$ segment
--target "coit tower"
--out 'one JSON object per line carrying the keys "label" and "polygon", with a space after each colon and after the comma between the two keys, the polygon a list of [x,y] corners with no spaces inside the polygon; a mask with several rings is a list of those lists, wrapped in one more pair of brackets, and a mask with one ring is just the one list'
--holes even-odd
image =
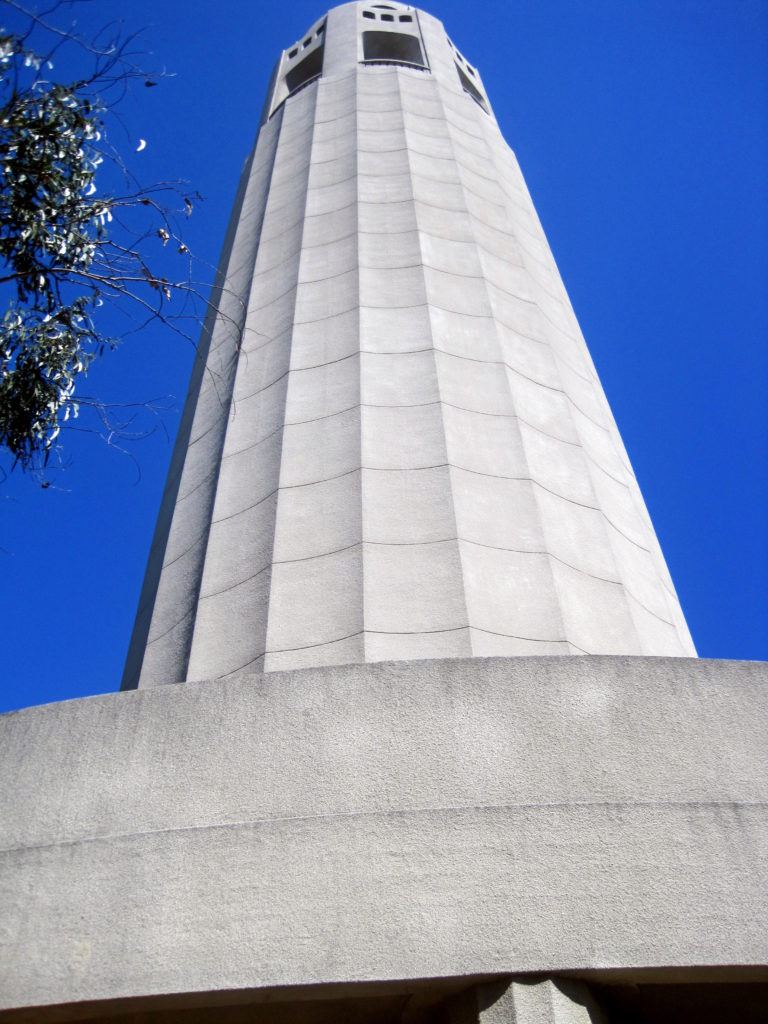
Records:
{"label": "coit tower", "polygon": [[201,344],[149,562],[123,684],[124,688],[342,663],[453,657],[586,654],[695,655],[688,629],[619,434],[513,152],[501,135],[478,71],[463,56],[435,18],[402,4],[349,3],[332,10],[281,56],[273,73],[254,149],[245,167],[220,270],[220,292]]}

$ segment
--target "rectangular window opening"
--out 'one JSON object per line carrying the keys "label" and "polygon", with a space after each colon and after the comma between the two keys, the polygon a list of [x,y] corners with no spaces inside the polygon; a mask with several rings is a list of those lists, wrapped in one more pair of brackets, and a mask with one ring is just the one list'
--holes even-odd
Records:
{"label": "rectangular window opening", "polygon": [[456,67],[457,73],[463,89],[467,93],[472,97],[484,111],[488,111],[486,101],[476,86],[467,76],[457,64]]}
{"label": "rectangular window opening", "polygon": [[398,32],[384,31],[364,31],[363,35],[363,56],[364,62],[370,62],[397,63],[419,68],[427,68],[419,39],[412,35]]}
{"label": "rectangular window opening", "polygon": [[304,85],[322,73],[324,45],[318,45],[313,51],[308,54],[286,74],[285,80],[290,95]]}
{"label": "rectangular window opening", "polygon": [[369,11],[363,11],[362,14],[363,18],[375,20],[376,16],[373,12]]}

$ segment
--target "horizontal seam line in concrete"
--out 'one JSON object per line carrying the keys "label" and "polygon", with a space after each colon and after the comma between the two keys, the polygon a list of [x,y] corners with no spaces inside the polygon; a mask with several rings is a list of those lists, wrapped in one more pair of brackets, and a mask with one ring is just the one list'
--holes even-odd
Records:
{"label": "horizontal seam line in concrete", "polygon": [[166,629],[161,633],[153,637],[148,636],[147,643],[147,648],[156,642],[162,639],[174,630],[192,615],[196,612],[196,605],[195,607],[188,609],[180,619],[176,621],[173,625]]}
{"label": "horizontal seam line in concrete", "polygon": [[274,559],[256,572],[219,590],[200,594],[199,601],[212,599],[246,584],[261,575],[271,567],[278,565],[287,565],[330,557],[366,545],[384,547],[424,547],[432,545],[451,543],[463,543],[495,551],[525,555],[533,555],[552,558],[561,564],[589,578],[620,587],[641,607],[655,618],[674,629],[674,624],[660,615],[638,598],[623,580],[606,578],[590,572],[567,561],[551,551],[545,550],[517,549],[496,545],[492,545],[457,536],[411,542],[381,541],[362,539],[335,549],[289,559]]}
{"label": "horizontal seam line in concrete", "polygon": [[14,854],[143,837],[241,829],[291,822],[321,822],[337,820],[408,817],[427,814],[438,815],[511,810],[614,809],[645,809],[654,810],[667,808],[708,809],[765,809],[768,805],[765,801],[628,800],[622,801],[573,801],[438,805],[391,809],[337,811],[321,814],[277,815],[251,819],[243,819],[199,825],[187,825],[85,836],[45,843],[41,842],[0,848],[0,854]]}
{"label": "horizontal seam line in concrete", "polygon": [[[480,281],[511,299],[536,306],[545,315],[538,301],[510,291],[498,283],[481,274],[469,274],[434,266],[422,261],[417,263],[399,264],[394,266],[370,265],[359,262],[356,266],[319,277],[298,280],[298,286],[321,284],[363,271],[379,274],[422,269],[433,273],[467,280]],[[531,278],[535,286],[539,288],[555,303],[561,305],[565,310],[570,310],[570,304],[549,292],[533,278]],[[517,267],[530,275],[525,265],[506,261],[510,267]],[[272,299],[262,307],[252,307],[256,311],[272,304]],[[380,233],[372,232],[360,232],[378,237]],[[483,250],[486,254],[498,259],[502,258]],[[289,257],[285,262],[296,259],[298,254]],[[494,318],[494,313],[484,315]]]}
{"label": "horizontal seam line in concrete", "polygon": [[[353,230],[353,231],[332,240],[315,243],[306,243],[302,245],[302,250],[320,249],[327,250],[333,245],[350,240],[357,237],[360,232]],[[378,232],[366,232],[377,236]],[[353,203],[352,205],[357,205]]]}
{"label": "horizontal seam line in concrete", "polygon": [[[510,265],[531,272],[526,264],[508,260],[506,256],[500,255],[481,242],[467,239],[458,239],[443,235],[417,227],[389,231],[358,229],[325,242],[302,244],[302,250],[306,249],[327,248],[331,245],[346,241],[359,235],[365,235],[373,237],[387,237],[423,234],[438,241],[469,246],[480,249],[491,257],[504,261]],[[298,254],[294,253],[272,265],[262,268],[261,272],[266,273],[279,268],[290,259],[295,259]],[[381,205],[364,199],[347,204],[338,211],[356,206],[376,206]],[[482,225],[488,229],[502,235],[513,242],[517,242],[516,236],[503,229]],[[534,282],[556,301],[563,300],[549,292],[540,281],[533,277]],[[554,277],[554,267],[544,267],[550,275]],[[421,202],[421,200],[404,200],[403,203]],[[314,215],[309,214],[307,219],[325,214]],[[530,252],[532,259],[536,259]],[[536,261],[543,267],[540,261]]]}
{"label": "horizontal seam line in concrete", "polygon": [[[519,242],[518,236],[479,218],[477,214],[465,208],[455,208],[439,206],[415,195],[412,199],[389,201],[388,206],[397,203],[418,203],[429,208],[445,212],[463,214],[476,220],[485,228],[501,232],[511,239]],[[530,232],[516,221],[512,221],[528,239],[537,243],[544,248],[545,243]],[[549,273],[553,273],[553,268],[547,263],[540,259],[526,247],[526,251],[532,260]],[[383,201],[377,204],[371,202],[370,205],[382,205]],[[481,199],[482,197],[474,196]]]}
{"label": "horizontal seam line in concrete", "polygon": [[[509,219],[515,230],[514,234],[506,229],[488,224],[474,213],[469,214],[485,227],[496,231],[513,240],[525,253],[534,264],[562,286],[563,295],[555,295],[534,275],[526,262],[522,264],[523,269],[528,273],[535,285],[543,291],[552,300],[573,312],[571,303],[564,288],[563,282],[545,239],[536,235],[524,225],[513,215]],[[524,209],[505,193],[511,204],[519,211]],[[531,250],[530,242],[534,243],[541,252]],[[484,247],[486,252],[495,257],[495,254]],[[550,262],[545,258],[549,254]]]}
{"label": "horizontal seam line in concrete", "polygon": [[[441,126],[448,125],[463,134],[463,143],[466,147],[471,149],[472,145],[483,142],[484,138],[482,132],[477,134],[467,129],[466,125],[474,125],[471,120],[463,117],[456,110],[449,108],[452,114],[457,114],[464,123],[460,124],[449,117],[428,114],[422,110],[417,110],[405,105],[399,105],[395,107],[376,108],[358,107],[358,114],[363,115],[363,122],[366,115],[373,114],[377,115],[386,114],[400,115],[401,120],[399,126],[382,130],[390,132],[402,131],[405,135],[412,134],[425,139],[438,139],[443,140],[448,136],[442,131],[437,134],[426,131],[414,123],[407,123],[407,119],[422,119],[422,121],[437,122]],[[363,127],[362,131],[372,132],[376,129]],[[439,103],[439,99],[434,102]]]}
{"label": "horizontal seam line in concrete", "polygon": [[242,665],[229,670],[218,678],[224,679],[243,671],[270,654],[287,654],[329,646],[367,634],[393,637],[434,635],[458,632],[471,629],[501,638],[536,643],[565,643],[579,651],[583,654],[589,656],[588,652],[569,640],[560,639],[524,637],[489,630],[483,627],[467,623],[460,626],[420,630],[410,632],[390,630],[377,630],[366,628],[344,636],[294,648],[263,651]]}
{"label": "horizontal seam line in concrete", "polygon": [[[314,317],[308,320],[300,320],[294,317],[294,326],[309,326],[318,323],[323,322],[354,313],[359,312],[360,308],[360,304],[356,303],[353,307]],[[402,308],[417,308],[415,307],[407,306]],[[401,307],[387,307],[390,308],[399,308]],[[424,305],[423,302],[417,305]]]}
{"label": "horizontal seam line in concrete", "polygon": [[491,545],[456,536],[411,542],[395,541],[379,541],[362,539],[329,551],[322,551],[309,555],[292,558],[274,559],[255,573],[236,583],[221,590],[202,595],[200,599],[216,597],[246,583],[268,569],[270,565],[287,565],[325,558],[364,546],[395,547],[424,547],[452,543],[464,543],[490,550],[517,554],[550,557],[570,568],[591,578],[615,585],[624,586],[621,580],[610,579],[593,574],[566,561],[552,552],[544,550],[514,549],[497,545]]}
{"label": "horizontal seam line in concrete", "polygon": [[[430,176],[422,172],[409,170],[404,172],[382,174],[356,173],[345,178],[323,185],[308,185],[308,192],[320,193],[343,187],[355,180],[368,183],[383,179],[389,183],[396,179],[418,183],[422,182],[454,187],[474,198],[495,208],[498,212],[506,212],[504,203],[499,203],[477,192],[471,188],[457,176],[457,180],[451,181]],[[419,201],[411,189],[411,195],[403,199],[359,200],[370,204],[385,203],[415,202]],[[478,215],[465,208],[457,212],[465,212],[472,216]],[[506,193],[500,189],[501,194],[504,199],[509,199]],[[521,230],[525,231],[530,237],[534,237],[524,228],[520,225]],[[438,207],[444,211],[446,207]]]}
{"label": "horizontal seam line in concrete", "polygon": [[[238,404],[248,401],[260,395],[289,376],[292,371],[291,366],[289,368],[267,383],[263,385],[255,391],[249,393],[243,396],[233,396],[233,404],[236,410]],[[243,448],[233,452],[228,452],[222,455],[222,459],[226,459],[256,446],[266,439],[267,434],[265,437]],[[340,359],[332,362],[338,362],[343,361]],[[345,355],[344,359],[350,357]]]}
{"label": "horizontal seam line in concrete", "polygon": [[[256,507],[279,492],[277,488],[264,496],[247,508],[218,519],[211,519],[211,525],[227,521]],[[191,552],[204,538],[200,536],[188,547],[185,550],[168,562],[163,564],[162,570],[168,568]]]}
{"label": "horizontal seam line in concrete", "polygon": [[561,644],[565,644],[576,649],[586,656],[589,656],[589,652],[575,644],[572,640],[564,639],[546,639],[516,636],[509,634],[492,631],[483,627],[469,624],[468,628],[475,631],[502,638],[534,643]]}
{"label": "horizontal seam line in concrete", "polygon": [[[292,489],[298,487],[318,485],[342,478],[355,472],[369,471],[378,472],[416,472],[425,471],[430,469],[451,468],[456,469],[461,472],[467,472],[479,475],[487,476],[497,479],[504,479],[531,483],[540,486],[562,500],[568,501],[574,503],[601,513],[612,528],[631,543],[642,550],[649,551],[649,549],[642,545],[637,541],[627,535],[613,523],[601,508],[595,506],[585,505],[558,493],[553,491],[531,478],[511,477],[501,477],[481,472],[483,471],[472,470],[446,463],[442,463],[433,466],[421,467],[412,467],[384,469],[380,467],[367,467],[361,466],[337,475],[337,476],[326,478],[302,484],[284,485],[271,491],[249,506],[227,516],[211,520],[211,526],[222,523],[242,515],[256,507],[275,495],[282,489]],[[172,565],[181,559],[196,547],[200,543],[202,538],[197,538],[191,545],[182,552],[174,557],[171,561],[163,564],[162,569],[164,570]],[[274,431],[272,434],[268,435],[259,442],[249,447],[254,447],[271,436],[279,431]],[[351,411],[359,406],[354,406],[349,409],[343,411]],[[250,449],[242,449],[243,452]],[[382,408],[392,408],[386,406]],[[240,454],[241,452],[231,454]],[[498,415],[496,414],[487,414],[490,415]],[[370,543],[378,543],[376,542],[367,542]],[[570,566],[575,569],[576,567]]]}
{"label": "horizontal seam line in concrete", "polygon": [[616,586],[620,586],[637,604],[654,617],[674,629],[674,624],[650,608],[635,595],[622,579],[610,579],[590,572],[567,561],[551,551],[543,550],[517,549],[488,544],[457,536],[436,539],[408,542],[368,540],[364,538],[338,548],[309,555],[286,559],[274,559],[256,572],[220,590],[200,595],[200,601],[214,598],[244,585],[262,574],[272,566],[293,564],[325,558],[368,545],[382,547],[423,547],[440,544],[455,543],[464,543],[489,550],[524,555],[533,555],[552,558],[561,564],[587,577]]}
{"label": "horizontal seam line in concrete", "polygon": [[273,562],[269,562],[258,571],[239,581],[217,591],[205,594],[201,593],[199,597],[199,602],[213,598],[232,591],[244,585],[257,578],[270,569],[273,565],[278,563]]}
{"label": "horizontal seam line in concrete", "polygon": [[294,240],[297,244],[297,248],[288,252],[289,253],[278,261],[270,265],[264,266],[259,264],[258,255],[254,267],[252,278],[252,286],[258,284],[260,279],[283,269],[287,264],[298,261],[304,248],[301,243],[301,233],[298,231]]}
{"label": "horizontal seam line in concrete", "polygon": [[[287,424],[283,423],[251,444],[239,449],[224,454],[221,458],[222,463],[227,459],[237,456],[253,449],[281,432]],[[286,374],[281,377],[276,379],[273,383],[278,383]]]}
{"label": "horizontal seam line in concrete", "polygon": [[643,550],[649,551],[645,546],[634,540],[618,528],[600,507],[587,504],[560,494],[531,477],[518,477],[493,474],[445,462],[426,466],[402,467],[384,467],[358,466],[333,476],[291,485],[281,485],[281,489],[291,489],[319,484],[342,478],[355,472],[363,470],[371,472],[390,472],[423,471],[445,467],[489,478],[530,482],[558,498],[581,507],[596,511],[603,515],[608,523],[630,542]]}
{"label": "horizontal seam line in concrete", "polygon": [[[345,316],[354,311],[397,309],[433,308],[458,316],[491,321],[499,324],[511,332],[536,344],[543,345],[551,349],[555,355],[569,370],[586,383],[593,386],[597,384],[596,377],[586,376],[564,359],[562,354],[547,340],[526,334],[517,327],[509,324],[495,313],[481,314],[460,310],[450,309],[435,302],[426,301],[404,306],[376,306],[360,304],[352,308],[316,319],[325,320],[338,316]],[[262,332],[254,332],[260,337],[268,339],[261,345],[244,350],[244,355],[253,354],[291,333],[292,325],[271,338]],[[401,354],[433,350],[431,346],[425,349],[407,350]],[[566,339],[578,345],[578,339],[565,334]],[[304,326],[312,324],[314,320],[297,322]],[[250,333],[246,325],[244,334]],[[400,354],[395,352],[380,354]],[[303,367],[302,369],[316,367]],[[444,353],[450,355],[454,353]]]}
{"label": "horizontal seam line in concrete", "polygon": [[[535,299],[522,296],[510,291],[487,275],[471,275],[429,266],[426,267],[436,273],[442,273],[449,275],[482,281],[507,297],[531,304],[541,309],[541,303]],[[540,289],[553,303],[562,308],[568,313],[573,311],[567,296],[555,296],[533,277],[525,264],[512,263],[511,261],[503,260],[511,267],[518,267],[526,273],[536,288]],[[483,250],[486,254],[498,259],[502,258]]]}
{"label": "horizontal seam line in concrete", "polygon": [[[400,171],[357,171],[335,180],[321,184],[308,184],[308,190],[318,192],[334,189],[347,184],[354,180],[359,180],[368,183],[375,183],[382,179],[389,183],[397,180],[410,181],[417,179],[421,181],[450,186],[454,186],[465,190],[475,198],[501,208],[500,204],[477,192],[465,184],[457,173],[455,181],[432,176],[423,171],[410,169]],[[513,200],[496,181],[500,195],[505,199]],[[476,173],[458,162],[454,161],[456,167],[469,173]],[[383,156],[381,152],[358,151],[374,156]],[[379,200],[373,199],[366,199],[362,201],[374,203]],[[403,202],[408,200],[394,200],[396,202]],[[391,203],[393,200],[384,200]]]}
{"label": "horizontal seam line in concrete", "polygon": [[[611,434],[610,427],[597,422],[577,404],[565,389],[546,384],[526,374],[505,360],[494,360],[477,358],[449,351],[434,346],[418,349],[412,349],[405,351],[374,351],[362,349],[357,349],[343,356],[317,364],[290,367],[276,378],[257,390],[241,397],[233,397],[234,403],[247,401],[256,396],[286,377],[291,372],[301,372],[321,369],[361,355],[384,356],[404,356],[434,352],[447,357],[468,361],[481,365],[504,367],[531,383],[535,385],[564,396],[567,401],[583,416],[596,427],[606,433]],[[404,405],[393,405],[392,408],[411,407],[417,407],[434,403],[417,403],[412,406]],[[347,410],[340,410],[317,418],[329,418]],[[566,443],[583,447],[580,442],[571,442],[561,438],[556,438]],[[541,432],[551,437],[557,437],[542,430]],[[295,421],[297,422],[312,422],[311,421]],[[491,414],[500,416],[506,414]],[[540,429],[529,423],[535,429]],[[447,405],[451,403],[441,403]]]}
{"label": "horizontal seam line in concrete", "polygon": [[[613,529],[636,547],[647,552],[651,550],[622,531],[607,515],[601,507],[586,504],[567,497],[547,487],[531,477],[518,477],[502,476],[468,468],[445,462],[426,466],[402,467],[374,467],[358,466],[332,476],[295,484],[283,484],[276,490],[261,498],[257,502],[226,517],[212,521],[212,525],[244,514],[279,491],[317,485],[330,482],[361,471],[376,472],[419,472],[442,468],[449,468],[493,479],[497,479],[529,482],[562,500],[597,512],[602,515]],[[195,546],[196,541],[173,561],[182,557]]]}
{"label": "horizontal seam line in concrete", "polygon": [[251,510],[277,494],[281,488],[277,487],[259,499],[251,505],[245,508],[231,514],[211,521],[211,526],[228,521]]}
{"label": "horizontal seam line in concrete", "polygon": [[174,507],[194,494],[201,487],[208,483],[213,476],[216,475],[217,469],[216,465],[212,470],[207,473],[200,481],[188,490],[178,496],[176,501]]}
{"label": "horizontal seam line in concrete", "polygon": [[[461,124],[453,122],[447,113],[453,114],[465,124],[473,127],[478,123],[473,118],[464,116],[462,112],[445,102],[445,96],[435,95],[428,96],[428,101],[439,107],[440,112],[434,115],[424,112],[424,99],[420,97],[420,105],[418,109],[409,106],[412,98],[408,93],[403,93],[392,91],[391,97],[399,100],[396,106],[389,108],[372,107],[368,108],[357,108],[362,113],[393,113],[443,123],[447,123],[465,132],[468,137],[479,140],[485,139],[483,133],[477,134],[466,130]],[[429,91],[436,94],[440,89],[449,97],[456,98],[463,101],[465,93],[448,89],[445,82],[438,83],[432,78],[428,79],[418,76],[421,81],[428,81],[436,86]],[[377,95],[381,97],[387,96],[386,93],[371,94],[369,96]],[[396,72],[400,68],[392,68],[391,72]]]}
{"label": "horizontal seam line in concrete", "polygon": [[[247,309],[246,316],[249,316],[261,313],[265,310],[285,299],[298,289],[299,283],[297,279],[287,290],[260,304],[251,306]],[[254,288],[258,289],[258,282],[254,280]],[[298,254],[293,258],[298,260]]]}
{"label": "horizontal seam line in concrete", "polygon": [[[370,150],[359,146],[356,153],[365,155],[378,156],[395,153],[413,153],[418,156],[422,156],[431,161],[437,160],[452,164],[470,173],[499,187],[507,195],[500,184],[499,179],[486,176],[479,171],[469,166],[454,155],[447,156],[424,152],[412,146],[400,146],[400,147],[384,150]],[[388,177],[387,172],[381,172],[377,174],[369,172],[362,172],[363,176],[382,177]],[[328,163],[336,159],[342,159],[350,154],[341,154],[338,158],[334,157],[320,163]],[[412,170],[407,173],[419,174],[422,172]],[[422,139],[431,137],[421,135]],[[412,134],[419,135],[416,130]],[[472,154],[467,149],[468,155]]]}
{"label": "horizontal seam line in concrete", "polygon": [[[572,308],[570,302],[565,295],[556,295],[546,287],[531,271],[527,264],[509,260],[506,256],[501,255],[478,242],[474,244],[464,240],[450,238],[419,229],[420,233],[433,240],[464,245],[473,244],[476,249],[487,256],[505,263],[509,266],[523,271],[528,275],[534,286],[539,289],[552,301],[560,305],[567,310]],[[413,233],[413,231],[373,231],[361,230],[357,234],[380,238],[386,238]],[[405,269],[401,267],[379,266],[363,267],[369,270],[386,270]],[[473,276],[459,274],[446,268],[432,267],[433,271],[449,274],[454,273],[458,276]],[[526,250],[526,254],[533,260],[543,266],[535,257]],[[502,287],[494,282],[490,281],[493,286],[505,291]],[[335,241],[346,241],[346,236]],[[505,292],[513,297],[517,297],[513,293]],[[506,235],[514,241],[514,236]]]}
{"label": "horizontal seam line in concrete", "polygon": [[224,408],[222,404],[220,407],[221,411],[219,418],[199,434],[189,441],[187,447],[187,451],[205,437],[213,430],[221,426],[222,419],[224,415]]}
{"label": "horizontal seam line in concrete", "polygon": [[446,351],[435,346],[434,351],[447,356],[486,365],[496,365],[503,366],[524,379],[540,387],[563,395],[577,411],[597,427],[610,434],[610,428],[598,423],[579,406],[565,389],[546,384],[526,374],[505,360],[488,360]]}
{"label": "horizontal seam line in concrete", "polygon": [[186,548],[179,554],[175,556],[167,562],[163,562],[162,567],[162,571],[168,568],[184,557],[202,542],[204,536],[200,535]]}
{"label": "horizontal seam line in concrete", "polygon": [[265,339],[261,344],[241,348],[241,357],[247,363],[251,356],[257,355],[267,348],[277,343],[289,344],[292,337],[293,329],[293,323],[292,321],[272,335],[267,335],[262,332],[252,332]]}
{"label": "horizontal seam line in concrete", "polygon": [[[579,441],[571,441],[552,434],[531,423],[516,413],[503,413],[472,409],[439,399],[418,403],[359,403],[339,410],[303,420],[285,422],[284,426],[296,426],[321,421],[357,409],[398,409],[421,408],[436,405],[441,405],[473,415],[485,416],[502,419],[517,420],[534,431],[568,446],[580,448],[596,467],[621,486],[628,490],[628,484],[614,476],[598,463],[585,446]],[[368,352],[362,349],[358,354],[367,355],[410,355],[433,351],[432,349],[419,349],[405,353],[395,352]],[[254,397],[261,392],[257,392],[248,397]],[[244,452],[248,448],[239,450]]]}
{"label": "horizontal seam line in concrete", "polygon": [[[359,146],[350,151],[342,153],[324,160],[313,162],[309,168],[324,166],[362,155],[381,158],[386,155],[401,153],[411,153],[430,161],[443,161],[496,186],[504,197],[518,205],[516,201],[507,192],[497,178],[488,177],[455,157],[426,153],[411,146],[384,149],[369,149]],[[442,179],[434,179],[417,169],[411,169],[392,173],[388,171],[359,171],[359,177],[375,180],[379,178],[388,179],[392,177],[417,176],[430,180],[440,181],[446,184],[464,184],[460,180],[455,182]],[[351,179],[347,177],[324,185],[308,186],[323,188],[343,183]]]}
{"label": "horizontal seam line in concrete", "polygon": [[[627,597],[628,597],[649,614],[670,627],[677,633],[678,628],[675,623],[671,622],[652,610],[633,593],[628,587],[624,586],[624,590]],[[663,581],[659,580],[659,585],[663,588]]]}
{"label": "horizontal seam line in concrete", "polygon": [[[257,390],[241,397],[234,399],[235,403],[248,401],[278,383],[291,373],[296,373],[311,370],[320,369],[324,367],[334,365],[359,355],[360,349],[355,349],[354,351],[334,359],[326,361],[322,363],[308,366],[289,366],[289,368],[277,377]],[[248,448],[239,450],[244,452]],[[232,455],[237,453],[229,453]]]}
{"label": "horizontal seam line in concrete", "polygon": [[[441,305],[437,302],[424,300],[423,302],[411,303],[401,306],[390,305],[378,306],[358,304],[351,309],[330,314],[307,321],[295,321],[304,325],[312,324],[315,320],[326,320],[338,316],[345,315],[353,310],[399,310],[432,307],[449,313],[487,320],[495,320],[513,332],[520,333],[515,326],[509,324],[494,313],[480,314],[458,309],[454,309]],[[569,334],[547,317],[536,303],[530,300],[520,300],[533,306],[540,312],[555,330],[559,331],[566,339],[576,345],[580,344],[580,339]],[[522,334],[522,336],[545,345],[552,347],[550,343],[542,339],[538,339]]]}

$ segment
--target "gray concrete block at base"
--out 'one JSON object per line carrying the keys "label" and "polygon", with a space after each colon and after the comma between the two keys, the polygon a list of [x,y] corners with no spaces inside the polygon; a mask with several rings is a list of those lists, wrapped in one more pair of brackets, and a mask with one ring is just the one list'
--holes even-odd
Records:
{"label": "gray concrete block at base", "polygon": [[334,666],[127,692],[30,709],[0,717],[2,852],[0,856],[0,1008],[167,994],[441,977],[768,963],[768,668],[765,664],[658,658],[479,658]]}
{"label": "gray concrete block at base", "polygon": [[599,1009],[586,986],[578,982],[563,979],[556,981],[548,980],[531,982],[503,981],[469,988],[447,1003],[446,1024],[606,1024],[606,1019]]}

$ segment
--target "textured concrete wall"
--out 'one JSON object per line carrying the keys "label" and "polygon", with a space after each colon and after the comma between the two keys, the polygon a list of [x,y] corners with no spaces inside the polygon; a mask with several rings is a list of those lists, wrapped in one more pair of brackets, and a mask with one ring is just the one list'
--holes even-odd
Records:
{"label": "textured concrete wall", "polygon": [[522,657],[342,666],[148,689],[41,707],[0,717],[0,836],[0,1007],[157,994],[340,982],[611,968],[766,964],[768,960],[768,668],[758,664],[655,658]]}
{"label": "textured concrete wall", "polygon": [[280,121],[279,117],[260,131],[258,148],[246,161],[224,245],[212,306],[202,334],[157,523],[122,683],[124,688],[135,688],[143,671],[145,678],[179,680],[186,675],[217,483],[223,444],[229,418],[235,372],[241,357],[242,340],[250,328],[246,322],[247,302],[256,252],[259,244]]}
{"label": "textured concrete wall", "polygon": [[[190,399],[191,437],[181,440],[161,518],[172,526],[158,530],[124,685],[134,686],[333,663],[454,656],[588,653],[691,655],[695,652],[629,463],[517,164],[491,115],[461,88],[455,52],[438,20],[420,12],[408,27],[422,39],[429,69],[362,64],[361,32],[375,24],[363,18],[364,4],[348,4],[331,11],[308,35],[311,49],[324,45],[323,76],[284,101],[287,55],[280,62],[248,176],[242,210],[224,267],[232,316],[216,327],[210,367]],[[234,362],[231,324],[243,329],[239,358]]]}

